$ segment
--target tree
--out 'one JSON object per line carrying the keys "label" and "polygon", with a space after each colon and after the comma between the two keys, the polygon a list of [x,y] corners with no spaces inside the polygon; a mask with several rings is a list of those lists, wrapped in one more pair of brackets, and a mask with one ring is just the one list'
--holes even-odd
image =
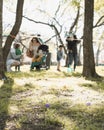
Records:
{"label": "tree", "polygon": [[3,4],[3,0],[0,0],[0,79],[6,78],[6,77],[4,73],[4,67],[3,56],[2,43],[2,16]]}
{"label": "tree", "polygon": [[16,16],[15,24],[14,25],[11,31],[9,36],[8,36],[6,41],[5,44],[5,45],[3,49],[3,54],[4,58],[3,56],[4,60],[4,65],[6,65],[6,60],[11,47],[12,43],[14,40],[19,31],[21,25],[22,19],[23,8],[24,0],[18,0],[17,3]]}
{"label": "tree", "polygon": [[84,58],[83,63],[83,76],[88,77],[86,78],[91,77],[98,77],[98,76],[95,70],[95,63],[94,59],[93,44],[93,39],[92,41],[93,37],[93,21],[94,5],[94,0],[85,0],[85,4],[84,17],[85,15],[84,20],[84,29],[83,44],[83,57],[84,55],[83,60]]}

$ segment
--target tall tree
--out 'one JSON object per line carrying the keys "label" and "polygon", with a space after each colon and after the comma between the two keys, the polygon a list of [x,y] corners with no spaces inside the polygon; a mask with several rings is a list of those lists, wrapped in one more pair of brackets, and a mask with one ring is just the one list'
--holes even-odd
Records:
{"label": "tall tree", "polygon": [[88,77],[86,78],[91,77],[96,77],[98,76],[95,69],[94,53],[93,50],[93,21],[94,5],[94,0],[85,0],[85,8],[84,13],[85,11],[84,17],[85,15],[84,20],[84,30],[83,45],[83,56],[84,54],[83,60],[84,58],[83,65],[83,76]]}
{"label": "tall tree", "polygon": [[4,63],[5,65],[6,63],[7,56],[10,50],[11,46],[11,45],[19,31],[21,25],[22,19],[23,8],[24,0],[18,0],[17,3],[16,16],[15,24],[14,25],[11,31],[9,36],[8,36],[6,41],[5,44],[4,48],[3,49]]}
{"label": "tall tree", "polygon": [[4,72],[4,66],[3,57],[3,53],[2,50],[3,52],[2,47],[2,16],[3,4],[3,0],[0,0],[0,79],[6,78]]}

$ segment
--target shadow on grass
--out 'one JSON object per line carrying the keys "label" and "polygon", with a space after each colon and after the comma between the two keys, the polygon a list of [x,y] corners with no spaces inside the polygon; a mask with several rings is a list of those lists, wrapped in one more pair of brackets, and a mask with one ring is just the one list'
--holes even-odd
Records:
{"label": "shadow on grass", "polygon": [[[64,115],[71,119],[74,123],[75,121],[76,126],[75,124],[75,130],[77,127],[77,130],[104,130],[104,105],[103,107],[96,109],[96,107],[94,111],[87,111],[82,109],[84,108],[75,107],[74,109],[74,107],[70,109],[63,109],[65,110],[60,112],[63,113],[62,116]],[[90,107],[89,109],[91,109]]]}
{"label": "shadow on grass", "polygon": [[[41,115],[42,112],[43,115],[44,116],[39,119],[39,117],[34,119],[33,117],[32,119],[29,123],[28,117],[25,122],[24,119],[22,123],[22,128],[19,130],[104,130],[104,105],[100,107],[97,107],[93,108],[93,106],[88,106],[79,104],[71,107],[71,101],[70,103],[65,101],[56,101],[52,103],[46,112],[45,118],[44,115],[44,111],[41,105],[41,111],[38,108],[37,111],[37,116]],[[26,116],[27,117],[28,113]],[[70,123],[71,120],[71,125]],[[61,121],[60,119],[61,117]],[[46,120],[46,124],[45,122]]]}
{"label": "shadow on grass", "polygon": [[63,75],[67,77],[72,77],[70,76],[77,77],[81,77],[83,75],[81,73],[75,72],[63,72]]}
{"label": "shadow on grass", "polygon": [[[85,105],[78,104],[73,106],[70,105],[73,103],[64,101],[57,100],[59,101],[56,101],[51,104],[50,105],[50,109],[49,107],[47,112],[46,110],[46,117],[45,115],[46,125],[44,122],[44,116],[43,114],[43,118],[37,118],[37,122],[29,122],[25,123],[27,122],[22,123],[22,129],[20,130],[65,130],[63,129],[68,130],[104,130],[104,105],[100,107],[89,106]],[[44,114],[44,110],[40,112],[38,108],[38,116],[43,112]],[[34,124],[37,123],[37,125]],[[60,119],[61,117],[61,121]],[[71,124],[70,122],[71,120]],[[42,106],[41,107],[42,109]]]}
{"label": "shadow on grass", "polygon": [[57,126],[53,126],[49,125],[50,126],[46,125],[37,125],[33,124],[29,123],[31,124],[24,124],[22,129],[20,130],[63,130],[63,129]]}
{"label": "shadow on grass", "polygon": [[82,86],[89,88],[90,88],[97,91],[104,91],[104,78],[99,79],[101,80],[94,80],[93,79],[94,83],[87,83],[79,85],[81,86],[84,87]]}
{"label": "shadow on grass", "polygon": [[69,102],[68,104],[68,102],[64,104],[60,102],[60,104],[59,102],[57,106],[56,103],[56,101],[53,105],[52,109],[55,109],[57,111],[56,118],[57,116],[57,115],[61,117],[63,117],[63,121],[64,121],[64,117],[66,118],[67,116],[67,123],[69,118],[69,122],[70,120],[74,123],[71,124],[75,124],[72,129],[71,127],[70,124],[68,128],[70,129],[77,130],[104,130],[104,105],[100,107],[95,107],[95,108],[92,106],[80,105],[82,104],[75,105],[71,107],[70,104]]}
{"label": "shadow on grass", "polygon": [[[61,123],[59,122],[52,116],[50,116],[54,118],[52,120],[48,115],[48,110],[46,109],[45,108],[41,103],[39,108],[37,104],[37,107],[36,108],[32,108],[31,106],[31,110],[26,111],[19,116],[15,117],[16,119],[14,120],[18,120],[21,125],[21,127],[17,129],[20,130],[63,130],[62,127]],[[16,128],[15,128],[11,130],[16,130]],[[50,113],[53,114],[54,116],[54,113]]]}
{"label": "shadow on grass", "polygon": [[11,98],[12,94],[12,87],[14,83],[15,82],[11,79],[9,79],[5,81],[4,82],[2,86],[0,86],[0,130],[4,130],[6,126],[6,123],[9,117],[8,113],[9,99]]}

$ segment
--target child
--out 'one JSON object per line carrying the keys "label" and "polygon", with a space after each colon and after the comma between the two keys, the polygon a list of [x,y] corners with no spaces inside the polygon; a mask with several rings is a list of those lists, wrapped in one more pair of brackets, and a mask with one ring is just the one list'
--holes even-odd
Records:
{"label": "child", "polygon": [[[16,55],[22,55],[22,53],[20,49],[20,45],[21,44],[17,43],[15,45],[15,51]],[[16,66],[15,67],[15,71],[20,71],[20,65]],[[20,61],[20,57],[19,59],[16,59]]]}
{"label": "child", "polygon": [[63,51],[62,50],[63,46],[61,45],[60,45],[58,50],[57,53],[57,71],[61,71],[60,68],[60,62],[63,57]]}

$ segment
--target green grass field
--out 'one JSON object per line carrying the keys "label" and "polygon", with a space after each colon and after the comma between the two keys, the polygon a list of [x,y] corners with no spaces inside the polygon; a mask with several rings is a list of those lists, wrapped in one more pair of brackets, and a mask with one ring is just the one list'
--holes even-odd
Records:
{"label": "green grass field", "polygon": [[62,71],[60,72],[56,71],[56,66],[52,66],[49,70],[34,71],[30,72],[29,70],[29,66],[21,66],[21,72],[17,72],[5,73],[10,78],[6,81],[0,81],[0,130],[104,130],[104,66],[96,67],[97,73],[103,77],[101,79],[87,80],[81,75],[82,67],[77,67],[76,72],[72,73],[68,73],[66,68],[62,66]]}

